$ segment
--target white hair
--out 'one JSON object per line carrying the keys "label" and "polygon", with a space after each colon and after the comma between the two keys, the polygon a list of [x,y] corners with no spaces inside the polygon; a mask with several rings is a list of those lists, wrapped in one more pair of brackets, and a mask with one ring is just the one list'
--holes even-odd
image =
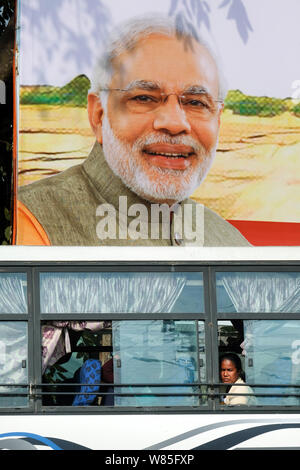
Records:
{"label": "white hair", "polygon": [[222,69],[218,55],[210,42],[201,37],[196,30],[190,23],[185,25],[183,21],[177,21],[172,17],[153,14],[147,14],[139,17],[132,18],[128,21],[114,28],[104,46],[104,50],[99,57],[95,65],[91,79],[91,87],[90,92],[95,93],[101,96],[102,105],[105,107],[107,102],[107,93],[100,92],[104,88],[108,88],[114,71],[113,66],[113,60],[126,51],[132,50],[136,45],[139,40],[153,34],[161,34],[167,36],[182,38],[184,40],[194,39],[208,50],[215,62],[218,70],[219,86],[219,94],[218,99],[223,101],[227,93],[227,87],[225,77],[223,76]]}

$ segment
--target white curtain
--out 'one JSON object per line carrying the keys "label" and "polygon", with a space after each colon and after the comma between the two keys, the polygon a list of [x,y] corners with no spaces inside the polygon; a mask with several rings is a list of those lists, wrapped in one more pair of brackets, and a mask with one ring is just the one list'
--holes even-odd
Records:
{"label": "white curtain", "polygon": [[23,287],[24,283],[26,283],[26,275],[13,273],[7,273],[3,274],[0,274],[0,313],[27,313],[27,301]]}
{"label": "white curtain", "polygon": [[267,273],[263,272],[259,273],[244,272],[234,273],[225,272],[227,273],[218,273],[218,280],[221,280],[227,293],[229,296],[237,312],[289,312],[300,313],[300,274],[286,273]]}
{"label": "white curtain", "polygon": [[54,273],[49,273],[41,275],[41,313],[151,313],[170,312],[181,293],[186,281],[185,276],[180,274],[176,275],[172,273],[85,273]]}
{"label": "white curtain", "polygon": [[46,324],[42,325],[42,371],[44,372],[46,368],[55,364],[63,356],[71,351],[71,345],[70,341],[69,330],[80,331],[88,330],[93,331],[98,331],[104,328],[111,327],[111,322],[107,321],[94,322],[84,321],[53,321]]}

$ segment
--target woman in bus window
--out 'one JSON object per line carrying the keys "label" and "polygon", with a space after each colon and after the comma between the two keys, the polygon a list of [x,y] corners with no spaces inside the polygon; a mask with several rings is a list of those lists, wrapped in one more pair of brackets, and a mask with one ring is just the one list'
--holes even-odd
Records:
{"label": "woman in bus window", "polygon": [[233,353],[227,353],[222,355],[220,359],[220,374],[221,380],[224,384],[228,384],[226,388],[226,393],[234,393],[240,395],[226,395],[224,399],[224,404],[232,406],[233,405],[255,405],[256,401],[252,391],[251,387],[247,386],[235,385],[236,384],[245,384],[244,380],[244,374],[239,356]]}

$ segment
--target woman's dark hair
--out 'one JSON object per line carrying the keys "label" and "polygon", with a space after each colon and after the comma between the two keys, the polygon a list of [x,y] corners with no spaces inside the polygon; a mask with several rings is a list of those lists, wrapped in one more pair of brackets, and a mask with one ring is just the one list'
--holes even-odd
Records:
{"label": "woman's dark hair", "polygon": [[245,380],[245,374],[243,370],[242,369],[242,365],[240,357],[237,354],[233,353],[226,353],[222,355],[219,360],[219,368],[221,371],[221,364],[223,360],[228,360],[232,362],[235,366],[239,374],[239,376],[243,379],[241,380]]}

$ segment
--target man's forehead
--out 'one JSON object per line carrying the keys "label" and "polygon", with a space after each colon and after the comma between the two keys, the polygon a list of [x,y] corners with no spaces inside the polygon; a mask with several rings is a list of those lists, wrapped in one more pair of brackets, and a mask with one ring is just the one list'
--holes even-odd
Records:
{"label": "man's forehead", "polygon": [[158,86],[161,89],[171,84],[181,89],[193,86],[215,86],[214,82],[218,82],[218,71],[214,60],[208,50],[202,45],[194,41],[189,47],[185,45],[184,40],[175,37],[158,35],[151,35],[138,41],[132,50],[123,52],[119,57],[114,60],[113,65],[114,70],[112,84],[115,86],[124,88],[130,86],[135,82],[145,82],[145,86],[150,87],[153,83],[153,89]]}

